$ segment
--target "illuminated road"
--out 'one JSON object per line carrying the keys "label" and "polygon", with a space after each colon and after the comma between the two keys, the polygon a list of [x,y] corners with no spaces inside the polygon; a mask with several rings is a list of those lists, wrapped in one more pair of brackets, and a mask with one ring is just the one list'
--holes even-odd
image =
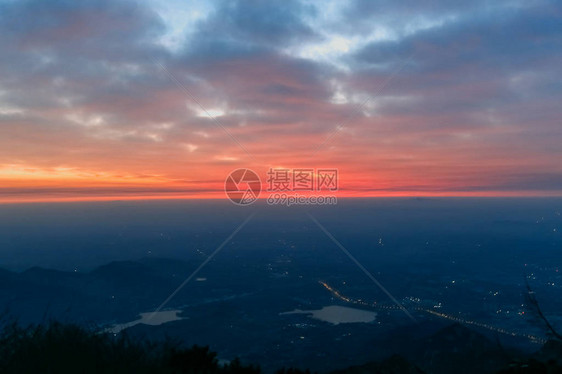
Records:
{"label": "illuminated road", "polygon": [[[460,323],[464,325],[474,326],[486,329],[495,332],[516,337],[521,337],[529,339],[532,343],[541,344],[541,345],[546,343],[547,339],[530,334],[515,332],[481,322],[469,320],[460,317],[454,316],[441,312],[421,307],[415,307],[410,309],[420,312],[426,313],[432,316]],[[325,282],[320,281],[319,283],[324,287],[336,298],[347,303],[364,306],[380,310],[399,310],[398,306],[390,305],[380,305],[375,302],[369,303],[362,300],[358,300],[350,298],[342,294],[337,290],[329,285]]]}

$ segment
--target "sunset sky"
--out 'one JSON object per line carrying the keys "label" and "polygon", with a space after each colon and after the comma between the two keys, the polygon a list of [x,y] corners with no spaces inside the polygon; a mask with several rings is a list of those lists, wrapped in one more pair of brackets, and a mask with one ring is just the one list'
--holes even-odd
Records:
{"label": "sunset sky", "polygon": [[19,1],[0,1],[0,202],[95,199],[224,197],[223,185],[230,170],[249,167],[265,178],[267,169],[281,167],[339,168],[339,196],[465,196],[562,195],[562,1],[323,1],[319,0],[247,1]]}

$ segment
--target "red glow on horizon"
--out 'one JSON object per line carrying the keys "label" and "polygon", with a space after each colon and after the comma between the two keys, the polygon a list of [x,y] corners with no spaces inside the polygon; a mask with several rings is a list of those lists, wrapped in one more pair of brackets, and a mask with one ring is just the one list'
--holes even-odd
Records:
{"label": "red glow on horizon", "polygon": [[[170,200],[223,200],[228,203],[230,203],[224,191],[214,191],[216,192],[200,193],[191,195],[187,194],[168,194],[164,195],[146,194],[130,195],[80,196],[34,196],[22,197],[24,196],[12,197],[0,196],[0,204],[43,203],[99,202],[118,201],[147,201]],[[562,191],[543,192],[531,191],[490,191],[468,192],[406,192],[394,191],[380,192],[376,194],[366,192],[362,193],[350,191],[336,191],[332,193],[316,194],[326,196],[326,195],[335,196],[339,199],[370,198],[413,198],[417,197],[438,198],[453,198],[457,197],[474,198],[502,198],[531,197],[562,197]],[[262,192],[258,200],[265,200],[272,193],[268,192]],[[310,194],[299,193],[300,196],[305,196]]]}
{"label": "red glow on horizon", "polygon": [[[135,173],[101,172],[86,171],[68,168],[45,169],[29,167],[23,167],[0,170],[0,203],[66,202],[130,200],[213,199],[227,199],[224,189],[225,178],[233,170],[238,168],[231,163],[186,168],[186,175],[182,177],[181,172],[170,162],[162,174],[148,173],[137,169]],[[423,169],[383,164],[366,168],[363,164],[346,163],[333,163],[339,171],[339,191],[287,191],[288,195],[296,193],[301,196],[310,195],[330,195],[339,198],[416,197],[535,197],[562,196],[562,191],[546,191],[491,188],[487,186],[504,183],[504,179],[499,178],[492,172],[481,172],[475,180],[472,170],[466,169],[465,174],[453,173],[453,167],[449,173],[443,172],[448,169],[442,165],[435,170],[427,167]],[[254,165],[252,169],[256,171],[262,182],[262,191],[259,198],[264,199],[273,192],[266,191],[268,168]],[[328,161],[317,167],[294,157],[272,168],[278,168],[293,165],[300,167],[329,168]],[[494,169],[503,167],[496,165]]]}

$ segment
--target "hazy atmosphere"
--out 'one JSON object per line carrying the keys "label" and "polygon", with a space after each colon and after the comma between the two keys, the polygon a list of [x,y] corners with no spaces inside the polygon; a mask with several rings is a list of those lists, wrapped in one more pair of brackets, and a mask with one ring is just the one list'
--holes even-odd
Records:
{"label": "hazy atmosphere", "polygon": [[320,0],[0,0],[0,374],[15,374],[560,374],[562,370],[562,1],[537,0],[457,1]]}

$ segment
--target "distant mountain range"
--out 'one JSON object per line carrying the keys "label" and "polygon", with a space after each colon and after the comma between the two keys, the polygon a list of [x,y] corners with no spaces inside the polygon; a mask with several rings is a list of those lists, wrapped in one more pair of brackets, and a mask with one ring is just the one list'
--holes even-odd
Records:
{"label": "distant mountain range", "polygon": [[4,314],[17,319],[22,323],[35,323],[53,318],[59,320],[90,323],[104,321],[115,321],[122,322],[133,319],[138,315],[139,311],[147,311],[153,309],[187,276],[194,266],[185,262],[165,259],[146,259],[135,262],[125,261],[112,263],[99,267],[87,273],[59,271],[35,267],[19,273],[0,270],[0,304],[4,309]]}

